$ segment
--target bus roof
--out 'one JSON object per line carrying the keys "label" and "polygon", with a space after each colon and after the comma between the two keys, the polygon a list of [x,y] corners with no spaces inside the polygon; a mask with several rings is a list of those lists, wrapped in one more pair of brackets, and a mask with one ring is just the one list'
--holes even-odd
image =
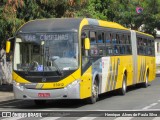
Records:
{"label": "bus roof", "polygon": [[151,35],[143,32],[137,31],[135,29],[136,32],[140,34],[149,36],[149,37],[153,38],[155,37]]}
{"label": "bus roof", "polygon": [[17,32],[17,33],[21,33],[36,32],[52,32],[56,30],[57,31],[61,30],[61,31],[76,29],[78,28],[80,23],[83,20],[79,18],[78,19],[72,18],[51,18],[49,19],[39,19],[30,21],[26,23],[22,26],[21,27]]}
{"label": "bus roof", "polygon": [[[130,29],[126,28],[119,24],[114,22],[111,22],[100,20],[88,18],[50,18],[48,19],[42,19],[32,20],[28,22],[21,26],[21,28],[17,31],[17,35],[19,33],[23,33],[40,32],[46,32],[63,31],[68,31],[77,30],[78,32],[81,23],[83,20],[87,20],[88,21],[88,25],[101,26],[105,27],[119,29],[124,30],[128,30]],[[137,31],[135,32],[152,37],[151,35]]]}

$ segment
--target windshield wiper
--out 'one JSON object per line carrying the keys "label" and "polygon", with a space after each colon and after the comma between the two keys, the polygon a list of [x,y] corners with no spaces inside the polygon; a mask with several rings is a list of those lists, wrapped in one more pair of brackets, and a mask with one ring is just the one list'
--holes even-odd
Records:
{"label": "windshield wiper", "polygon": [[63,71],[61,70],[60,69],[56,63],[55,62],[54,60],[53,63],[55,67],[56,68],[58,73],[61,75],[63,75]]}
{"label": "windshield wiper", "polygon": [[[50,60],[49,47],[45,47],[45,57],[47,57],[47,61],[51,61]],[[63,73],[55,62],[54,60],[51,60],[53,63],[55,67],[56,68],[59,75],[63,75]]]}

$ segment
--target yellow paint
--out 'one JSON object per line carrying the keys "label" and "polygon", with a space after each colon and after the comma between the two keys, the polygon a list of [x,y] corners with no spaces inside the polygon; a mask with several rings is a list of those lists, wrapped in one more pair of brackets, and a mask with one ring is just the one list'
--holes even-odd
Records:
{"label": "yellow paint", "polygon": [[[127,86],[132,85],[133,83],[133,69],[132,64],[133,66],[132,56],[130,55],[126,56],[111,56],[110,61],[110,66],[108,74],[108,78],[107,78],[108,80],[106,84],[106,88],[105,89],[106,91],[110,91],[116,89],[122,88],[122,84],[124,72],[127,71]],[[110,83],[108,82],[109,80],[110,82]],[[115,88],[114,85],[114,83],[115,84]],[[119,63],[118,61],[119,58]],[[108,85],[109,83],[109,87]],[[116,82],[116,85],[115,83]]]}
{"label": "yellow paint", "polygon": [[135,30],[136,32],[141,34],[149,36],[153,38],[154,38],[152,35],[145,33],[138,31]]}
{"label": "yellow paint", "polygon": [[86,98],[91,96],[91,92],[92,82],[92,67],[88,67],[90,68],[83,74],[81,78],[80,89],[80,97],[81,99]]}
{"label": "yellow paint", "polygon": [[13,80],[14,80],[19,83],[31,83],[20,76],[18,75],[14,72],[12,72],[12,74]]}
{"label": "yellow paint", "polygon": [[7,39],[6,46],[6,53],[9,53],[10,51],[11,46],[11,42],[8,40]]}
{"label": "yellow paint", "polygon": [[149,82],[150,82],[155,79],[156,74],[156,70],[155,57],[150,57],[152,56],[148,57],[150,56],[146,57],[147,67],[148,65],[149,70],[149,74],[148,78]]}
{"label": "yellow paint", "polygon": [[44,84],[43,83],[39,83],[36,85],[36,89],[41,89]]}
{"label": "yellow paint", "polygon": [[116,56],[117,61],[119,57],[119,62],[120,60],[118,67],[118,75],[117,79],[116,88],[115,89],[121,88],[122,86],[123,76],[125,71],[127,71],[127,86],[132,85],[133,84],[132,80],[133,82],[132,78],[133,80],[133,70],[132,63],[133,65],[132,60],[132,56],[130,55],[126,56]]}
{"label": "yellow paint", "polygon": [[[149,71],[148,81],[150,82],[155,79],[155,58],[151,56],[138,56],[138,76],[137,83],[140,83],[145,82],[146,74],[148,68]],[[141,70],[141,67],[143,63],[144,60],[145,62],[145,68]],[[142,79],[140,82],[140,76],[143,76],[141,77]],[[145,74],[143,74],[144,71]]]}
{"label": "yellow paint", "polygon": [[110,22],[101,20],[98,20],[100,26],[111,28],[121,29],[126,30],[130,30],[126,28],[119,24],[114,22]]}
{"label": "yellow paint", "polygon": [[[43,83],[43,85],[42,89],[48,89],[61,88],[65,87],[69,84],[73,82],[75,80],[79,79],[80,77],[80,69],[79,69],[72,74],[59,82],[53,82],[47,83]],[[17,73],[13,72],[13,80],[14,80],[19,83],[32,83],[30,82],[16,74]],[[40,83],[37,85],[37,87],[42,84]]]}
{"label": "yellow paint", "polygon": [[88,50],[90,49],[90,42],[89,38],[85,38],[85,49]]}
{"label": "yellow paint", "polygon": [[[81,79],[80,86],[80,97],[81,99],[86,98],[91,96],[91,87],[92,83],[91,85],[92,81],[92,73],[91,66],[82,76],[80,79]],[[81,48],[81,35],[82,29],[84,26],[89,24],[87,19],[85,18],[81,21],[79,29],[79,39],[80,41],[79,48]],[[79,65],[80,69],[82,64],[81,62],[82,58],[80,58],[80,67]],[[81,57],[81,54],[80,55]]]}

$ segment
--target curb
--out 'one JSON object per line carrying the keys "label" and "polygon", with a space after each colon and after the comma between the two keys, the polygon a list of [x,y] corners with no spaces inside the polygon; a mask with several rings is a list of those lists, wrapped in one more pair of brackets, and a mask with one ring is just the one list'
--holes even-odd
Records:
{"label": "curb", "polygon": [[1,98],[0,96],[0,102],[6,102],[4,101],[14,100],[14,96],[7,96],[9,97]]}

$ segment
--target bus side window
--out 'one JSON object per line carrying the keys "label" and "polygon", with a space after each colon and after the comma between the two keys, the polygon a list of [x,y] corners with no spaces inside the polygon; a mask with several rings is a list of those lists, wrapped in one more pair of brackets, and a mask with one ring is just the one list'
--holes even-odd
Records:
{"label": "bus side window", "polygon": [[112,55],[113,53],[111,42],[112,40],[112,34],[108,31],[107,30],[105,39],[106,47],[106,55]]}
{"label": "bus side window", "polygon": [[98,35],[98,39],[97,43],[104,43],[104,32],[100,32],[99,30]]}
{"label": "bus side window", "polygon": [[110,46],[108,46],[106,47],[107,55],[112,55],[113,53],[112,47]]}
{"label": "bus side window", "polygon": [[106,40],[105,38],[106,45],[109,44],[111,44],[112,34],[107,32],[106,35]]}
{"label": "bus side window", "polygon": [[93,56],[97,56],[98,55],[98,51],[97,42],[96,40],[97,36],[95,35],[97,35],[95,31],[90,31],[90,42],[91,40],[90,45],[91,43],[90,47],[91,45],[90,51],[90,55]]}
{"label": "bus side window", "polygon": [[131,38],[129,34],[128,37],[128,44],[131,44]]}
{"label": "bus side window", "polygon": [[120,44],[120,35],[118,34],[116,34],[116,44]]}
{"label": "bus side window", "polygon": [[119,54],[119,48],[118,44],[117,40],[118,42],[117,38],[117,34],[114,33],[112,36],[112,44],[114,52],[114,54]]}
{"label": "bus side window", "polygon": [[126,54],[131,54],[132,53],[131,46],[132,45],[126,45]]}
{"label": "bus side window", "polygon": [[84,48],[85,44],[84,46],[85,41],[84,43],[85,38],[89,37],[88,36],[88,30],[84,30],[81,35],[81,45],[82,49],[81,47],[82,51],[82,68],[84,68],[89,61],[88,56],[87,58],[88,54],[88,50],[85,50],[85,46]]}
{"label": "bus side window", "polygon": [[125,33],[124,38],[125,44],[129,44],[128,37]]}
{"label": "bus side window", "polygon": [[85,53],[84,41],[86,37],[87,39],[88,35],[88,31],[83,31],[81,35],[81,42],[82,52],[82,56],[86,56]]}
{"label": "bus side window", "polygon": [[114,48],[114,54],[119,54],[120,48],[119,46],[115,45]]}
{"label": "bus side window", "polygon": [[125,46],[123,44],[120,48],[120,54],[125,54]]}
{"label": "bus side window", "polygon": [[116,34],[112,34],[112,44],[115,45],[116,43]]}
{"label": "bus side window", "polygon": [[90,31],[90,43],[92,44],[96,44],[96,32]]}
{"label": "bus side window", "polygon": [[98,50],[99,56],[104,56],[106,51],[105,48],[105,42],[104,41],[105,35],[103,31],[99,31],[98,34],[97,38],[98,36],[98,42],[97,40],[98,44],[97,43],[98,46]]}
{"label": "bus side window", "polygon": [[124,35],[120,35],[120,44],[124,44],[125,43],[124,40]]}

